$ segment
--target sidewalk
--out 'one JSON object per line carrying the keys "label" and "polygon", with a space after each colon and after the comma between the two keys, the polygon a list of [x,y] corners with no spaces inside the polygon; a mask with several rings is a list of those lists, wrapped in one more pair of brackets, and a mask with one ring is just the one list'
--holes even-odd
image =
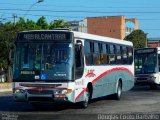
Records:
{"label": "sidewalk", "polygon": [[12,90],[12,83],[0,83],[0,92],[11,92]]}

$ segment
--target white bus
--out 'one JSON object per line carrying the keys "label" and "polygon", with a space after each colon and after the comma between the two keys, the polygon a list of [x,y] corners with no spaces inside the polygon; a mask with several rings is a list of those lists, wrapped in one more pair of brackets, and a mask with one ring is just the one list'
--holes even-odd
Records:
{"label": "white bus", "polygon": [[58,100],[68,101],[73,103],[80,102],[83,108],[87,107],[90,100],[94,98],[100,97],[112,94],[114,94],[115,99],[119,100],[121,96],[121,92],[129,90],[134,86],[134,71],[133,50],[133,46],[132,42],[94,35],[84,33],[65,30],[34,30],[32,31],[23,31],[18,33],[17,38],[15,43],[16,47],[14,60],[13,93],[13,97],[15,101],[28,102],[32,103],[33,105],[37,105],[37,103],[50,101],[51,102]]}
{"label": "white bus", "polygon": [[155,47],[157,48],[143,48],[135,50],[135,80],[136,84],[146,84],[150,85],[151,90],[152,89],[156,89],[158,84],[160,84],[160,70],[159,72],[160,64],[160,47]]}

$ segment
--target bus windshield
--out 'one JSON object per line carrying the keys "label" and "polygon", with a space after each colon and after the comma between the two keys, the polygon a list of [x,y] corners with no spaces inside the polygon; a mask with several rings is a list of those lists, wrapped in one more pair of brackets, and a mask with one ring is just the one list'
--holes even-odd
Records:
{"label": "bus windshield", "polygon": [[72,43],[17,43],[16,46],[16,51],[14,65],[14,75],[13,77],[16,82],[16,80],[21,81],[32,81],[41,80],[45,81],[64,80],[68,81],[69,80],[73,80],[72,76],[73,60],[73,55],[72,51],[73,47]]}
{"label": "bus windshield", "polygon": [[157,68],[157,57],[156,53],[144,53],[142,54],[136,54],[135,57],[135,73],[138,74],[145,74],[154,73],[158,71]]}

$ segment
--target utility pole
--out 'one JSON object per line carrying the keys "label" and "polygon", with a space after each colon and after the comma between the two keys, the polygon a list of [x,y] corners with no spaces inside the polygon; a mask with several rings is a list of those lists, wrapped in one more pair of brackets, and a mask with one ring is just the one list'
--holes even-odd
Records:
{"label": "utility pole", "polygon": [[145,33],[146,41],[146,47],[148,47],[148,38],[147,37],[148,33]]}

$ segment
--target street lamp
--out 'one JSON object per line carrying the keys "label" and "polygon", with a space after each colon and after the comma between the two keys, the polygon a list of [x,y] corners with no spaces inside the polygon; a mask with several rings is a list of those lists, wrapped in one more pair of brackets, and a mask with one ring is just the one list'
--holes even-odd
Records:
{"label": "street lamp", "polygon": [[38,0],[38,1],[30,6],[24,15],[23,18],[26,16],[33,6],[37,4],[38,3],[40,3],[44,1],[45,0]]}

